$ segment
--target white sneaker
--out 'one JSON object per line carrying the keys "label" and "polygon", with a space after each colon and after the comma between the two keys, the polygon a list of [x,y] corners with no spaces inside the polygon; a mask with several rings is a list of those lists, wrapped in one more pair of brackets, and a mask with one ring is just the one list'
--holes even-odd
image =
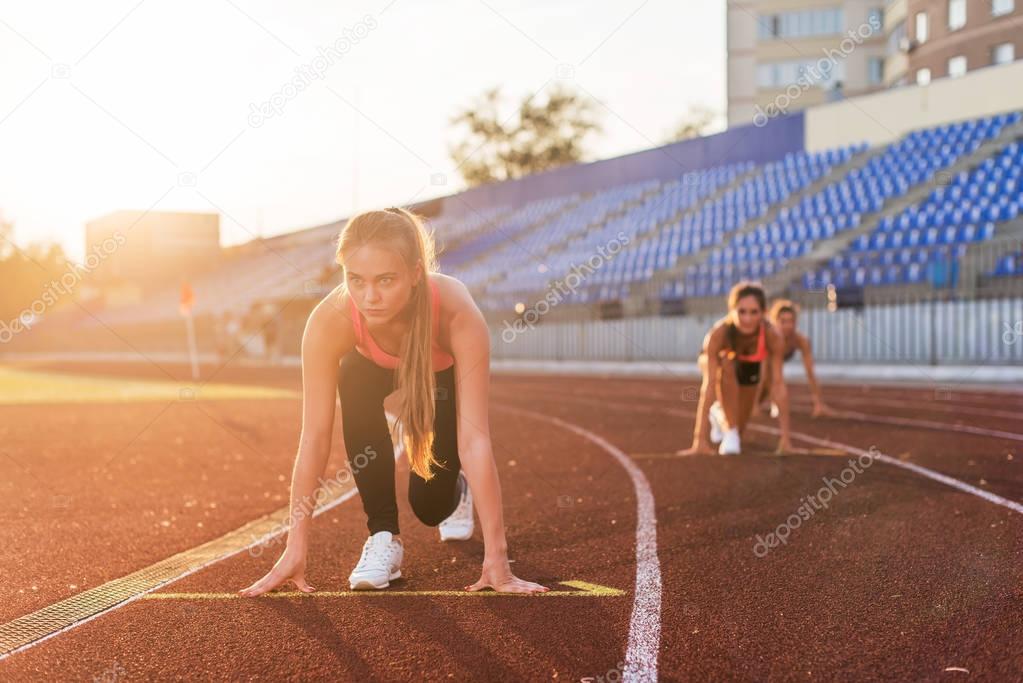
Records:
{"label": "white sneaker", "polygon": [[459,484],[462,488],[462,494],[458,505],[454,512],[439,525],[440,537],[442,541],[457,540],[467,540],[471,538],[474,532],[474,523],[472,494],[464,473],[459,472]]}
{"label": "white sneaker", "polygon": [[738,455],[741,451],[740,436],[737,428],[733,428],[724,432],[719,449],[719,455]]}
{"label": "white sneaker", "polygon": [[394,537],[390,531],[380,531],[368,538],[364,545],[361,558],[349,578],[351,590],[383,589],[389,586],[389,582],[401,576],[401,563],[403,559],[403,545],[401,540]]}
{"label": "white sneaker", "polygon": [[770,408],[770,416],[772,419],[776,419],[779,417],[780,413],[779,407],[776,403],[772,402]]}
{"label": "white sneaker", "polygon": [[715,401],[711,406],[709,410],[710,436],[711,443],[718,443],[722,441],[722,436],[723,432],[722,425],[725,421],[723,410],[719,402]]}

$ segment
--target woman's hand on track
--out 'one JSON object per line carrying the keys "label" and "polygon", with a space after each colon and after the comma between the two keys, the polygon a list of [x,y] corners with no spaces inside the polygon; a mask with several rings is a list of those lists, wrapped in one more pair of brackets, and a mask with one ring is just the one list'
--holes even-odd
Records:
{"label": "woman's hand on track", "polygon": [[484,562],[480,580],[464,588],[468,591],[477,591],[489,588],[499,592],[524,593],[539,593],[546,592],[550,589],[540,584],[517,578],[511,571],[510,566],[507,560],[492,562]]}
{"label": "woman's hand on track", "polygon": [[705,455],[715,455],[717,452],[709,442],[702,442],[687,449],[683,449],[676,451],[675,455],[680,456]]}
{"label": "woman's hand on track", "polygon": [[306,559],[306,553],[290,549],[286,549],[272,569],[263,577],[251,585],[236,592],[243,597],[255,597],[287,583],[292,581],[298,589],[304,592],[312,592],[316,590],[305,581]]}
{"label": "woman's hand on track", "polygon": [[813,418],[824,416],[832,417],[837,415],[836,411],[835,411],[822,402],[816,402],[813,407],[811,415]]}

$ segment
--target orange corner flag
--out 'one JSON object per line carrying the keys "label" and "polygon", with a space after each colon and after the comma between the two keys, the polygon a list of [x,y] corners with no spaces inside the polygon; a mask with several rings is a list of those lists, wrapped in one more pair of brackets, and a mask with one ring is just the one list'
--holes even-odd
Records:
{"label": "orange corner flag", "polygon": [[187,282],[182,282],[179,309],[182,316],[187,316],[191,315],[191,310],[194,304],[195,300],[194,292]]}

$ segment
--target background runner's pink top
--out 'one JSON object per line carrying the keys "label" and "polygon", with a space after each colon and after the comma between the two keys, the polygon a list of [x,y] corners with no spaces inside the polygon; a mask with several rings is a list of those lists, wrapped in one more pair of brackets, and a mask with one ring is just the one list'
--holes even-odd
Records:
{"label": "background runner's pink top", "polygon": [[[379,347],[368,330],[365,322],[353,299],[350,298],[351,313],[356,335],[356,348],[358,352],[379,366],[390,369],[397,368],[399,358],[386,352]],[[436,284],[433,280],[428,278],[431,292],[432,350],[432,364],[434,372],[439,372],[448,368],[454,364],[454,357],[438,345],[440,316],[440,300]]]}

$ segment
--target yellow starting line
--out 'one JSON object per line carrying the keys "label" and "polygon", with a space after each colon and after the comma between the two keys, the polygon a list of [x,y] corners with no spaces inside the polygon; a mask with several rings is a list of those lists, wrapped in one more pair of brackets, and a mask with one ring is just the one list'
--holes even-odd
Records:
{"label": "yellow starting line", "polygon": [[[320,591],[308,593],[300,591],[273,591],[262,594],[259,598],[329,598],[375,596],[447,596],[470,597],[554,597],[558,596],[573,597],[614,597],[626,595],[625,591],[583,581],[573,580],[558,582],[577,590],[548,591],[534,594],[490,591],[440,590],[423,590],[419,591],[399,590]],[[140,597],[146,600],[195,600],[252,599],[233,593],[171,593],[150,593]]]}
{"label": "yellow starting line", "polygon": [[[147,567],[70,597],[8,622],[0,624],[0,660],[102,615],[137,599],[222,599],[243,597],[232,593],[155,593],[159,588],[245,550],[280,537],[286,530],[290,515],[289,506],[283,506],[277,510],[208,542],[165,559]],[[528,594],[504,593],[489,591],[384,591],[317,592],[310,594],[299,592],[271,592],[260,597],[339,597],[355,595],[426,596],[515,596]],[[623,591],[581,581],[560,582],[576,590],[547,592],[534,595],[597,597],[624,595]],[[346,485],[324,490],[324,498],[313,512],[314,517],[354,496],[355,486],[349,481]]]}

